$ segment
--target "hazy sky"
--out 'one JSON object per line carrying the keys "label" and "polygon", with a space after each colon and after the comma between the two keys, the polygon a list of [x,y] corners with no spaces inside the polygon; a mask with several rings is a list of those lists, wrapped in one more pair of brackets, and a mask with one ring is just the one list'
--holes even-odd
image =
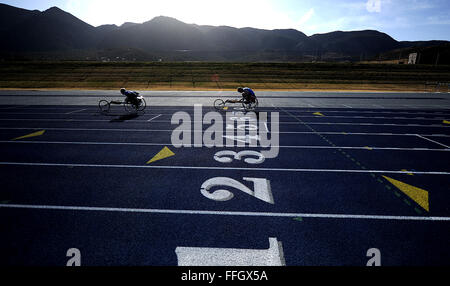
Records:
{"label": "hazy sky", "polygon": [[387,33],[398,40],[450,40],[450,0],[444,0],[296,0],[228,0],[224,1],[206,0],[90,0],[59,0],[55,1],[41,0],[37,1],[25,0],[0,1],[6,4],[27,9],[45,10],[52,6],[56,6],[72,14],[91,25],[114,24],[120,25],[125,22],[132,22],[141,23],[161,15],[173,17],[187,23],[215,25],[226,25],[236,27],[251,27],[268,29],[287,28],[293,28],[301,31],[308,35],[339,30],[347,31],[351,30],[374,29]]}

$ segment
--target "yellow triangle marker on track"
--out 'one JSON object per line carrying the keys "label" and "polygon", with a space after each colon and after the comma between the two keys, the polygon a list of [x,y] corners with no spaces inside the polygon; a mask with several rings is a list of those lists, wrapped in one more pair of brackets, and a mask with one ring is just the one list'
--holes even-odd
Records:
{"label": "yellow triangle marker on track", "polygon": [[156,161],[170,157],[175,155],[169,148],[165,146],[164,148],[151,159],[145,164],[149,164]]}
{"label": "yellow triangle marker on track", "polygon": [[33,133],[18,137],[11,139],[12,140],[17,140],[33,137],[40,136],[44,134],[45,132],[45,130],[41,130]]}
{"label": "yellow triangle marker on track", "polygon": [[323,114],[319,112],[315,112],[314,114],[313,112],[313,115],[322,116],[326,116],[324,115]]}
{"label": "yellow triangle marker on track", "polygon": [[418,188],[413,186],[391,178],[386,176],[383,176],[383,177],[404,193],[418,204],[427,211],[429,211],[429,200],[428,191]]}

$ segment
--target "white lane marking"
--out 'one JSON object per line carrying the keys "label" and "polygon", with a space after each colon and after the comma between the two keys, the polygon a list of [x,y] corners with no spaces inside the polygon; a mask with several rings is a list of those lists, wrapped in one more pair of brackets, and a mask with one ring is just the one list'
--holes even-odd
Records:
{"label": "white lane marking", "polygon": [[[446,128],[450,128],[450,126],[444,126],[437,124],[404,124],[384,123],[367,123],[345,122],[306,122],[284,121],[280,121],[279,124],[296,125],[308,124],[309,125],[341,125],[364,126],[388,126],[411,127],[421,127],[426,128],[431,127]],[[40,121],[63,122],[69,121],[66,119],[52,119],[30,118],[1,118],[0,121],[35,121],[33,122]],[[77,122],[110,122],[110,120],[94,119],[70,119],[70,121]],[[146,123],[148,120],[135,120],[131,121],[126,121],[124,122],[141,123]],[[171,123],[171,120],[156,120],[153,122],[164,123]],[[190,121],[193,123],[203,123],[203,121]]]}
{"label": "white lane marking", "polygon": [[[140,142],[142,143],[135,142],[131,142],[127,143],[123,142],[84,142],[62,141],[1,141],[0,139],[0,143],[5,144],[9,143],[13,143],[34,144],[32,143],[41,144],[58,144],[79,145],[120,145],[141,146],[167,146],[172,144],[170,143],[160,143]],[[439,150],[446,150],[444,149],[436,149]]]}
{"label": "white lane marking", "polygon": [[[333,123],[323,122],[325,123],[304,122],[296,116],[287,111],[280,107],[278,109],[289,115],[293,118],[297,120],[300,124],[304,125],[312,129],[309,125],[320,124],[324,124],[345,125],[348,123]],[[382,124],[380,125],[389,126],[394,126],[421,127],[427,126],[430,127],[435,127],[440,126],[432,124],[430,125],[409,124]],[[363,123],[355,123],[354,125],[377,125],[379,124]],[[314,132],[315,134],[319,134],[318,132]],[[272,105],[276,108],[273,104]]]}
{"label": "white lane marking", "polygon": [[[423,120],[428,121],[432,120],[437,121],[441,121],[447,118],[443,116],[435,117],[413,117],[387,116],[389,117],[383,116],[356,116],[334,115],[327,115],[326,118],[337,118],[360,119],[378,119],[401,120]],[[70,114],[83,111],[87,109],[83,109],[65,113],[41,112],[0,112],[0,114],[7,115],[13,115],[11,114],[20,115],[63,115]],[[303,115],[295,115],[296,117],[301,118],[317,118],[317,116]],[[172,116],[174,113],[155,113],[158,115],[163,115]],[[292,116],[284,115],[279,115],[280,118],[289,118]],[[153,114],[149,113],[145,115],[155,115]],[[329,113],[329,111],[321,111],[324,112]],[[93,113],[97,110],[92,110]],[[309,114],[313,111],[309,111],[308,114]],[[81,115],[86,115],[85,113]],[[59,118],[54,118],[57,119]]]}
{"label": "white lane marking", "polygon": [[164,114],[160,114],[156,116],[155,116],[148,120],[146,121],[149,122],[163,115]]}
{"label": "white lane marking", "polygon": [[76,113],[87,110],[89,108],[83,108],[85,109],[81,109],[69,112],[63,114],[71,114]]}
{"label": "white lane marking", "polygon": [[291,172],[320,172],[343,173],[376,173],[399,174],[412,174],[435,175],[450,175],[450,172],[438,171],[408,171],[386,170],[376,170],[344,169],[312,169],[290,168],[263,168],[241,167],[228,167],[198,166],[168,166],[160,165],[156,166],[146,165],[132,165],[98,164],[59,163],[25,162],[0,162],[0,166],[4,165],[21,166],[38,166],[61,167],[70,167],[105,168],[126,168],[149,169],[177,169],[200,170],[228,170],[259,171]]}
{"label": "white lane marking", "polygon": [[296,145],[291,146],[287,145],[286,146],[280,145],[282,146],[272,146],[275,147],[282,148],[303,149],[341,149],[362,150],[366,150],[369,148],[374,150],[378,150],[407,151],[440,151],[449,152],[450,150],[442,149],[420,148],[415,148],[393,147],[383,147],[363,146],[313,146],[315,145],[309,146],[294,146]]}
{"label": "white lane marking", "polygon": [[[124,129],[112,128],[70,128],[48,127],[0,127],[0,130],[30,130],[39,129],[67,131],[101,131],[124,132],[128,131],[131,132],[173,132],[173,129],[138,129],[128,128]],[[272,133],[295,134],[322,134],[339,135],[343,135],[342,132],[329,132],[325,131],[323,132],[319,131],[315,132],[309,131],[278,131]],[[346,135],[383,135],[412,136],[416,136],[416,134],[402,133],[367,133],[351,132],[347,132]],[[440,134],[428,134],[424,136],[433,136],[450,137],[450,135]],[[198,131],[193,130],[192,132],[204,132],[204,130]],[[180,130],[183,131],[190,131],[190,129]]]}
{"label": "white lane marking", "polygon": [[227,139],[248,144],[252,144],[253,143],[252,140],[255,140],[256,142],[260,141],[260,136],[258,135],[253,135],[255,136],[250,135],[246,134],[248,135],[222,135],[222,137]]}
{"label": "white lane marking", "polygon": [[[370,114],[376,113],[385,114],[403,114],[428,115],[435,115],[440,117],[428,117],[425,119],[436,120],[440,120],[444,116],[448,114],[440,112],[417,112],[395,111],[375,111],[359,110],[355,111],[343,110],[327,110],[322,112],[333,113],[352,113],[363,114],[367,113]],[[88,108],[90,107],[70,112],[0,112],[0,114],[42,114],[49,115],[53,114],[57,115],[75,113],[80,111],[87,110],[94,112],[99,110],[96,108]],[[380,116],[372,117],[374,116],[364,116],[358,115],[354,116],[338,115],[335,116],[329,115],[326,117],[335,118],[366,118],[389,119],[414,119],[410,117],[400,117],[396,116],[394,117],[390,116],[386,117]],[[289,110],[294,114],[299,117],[306,118],[315,116],[310,116],[311,110]],[[0,108],[0,110],[4,110],[20,108],[25,109],[31,109],[25,105],[19,105],[21,106],[16,106]],[[183,109],[177,108],[172,109],[153,109],[153,111],[157,110],[168,111],[172,110],[177,111],[190,111],[192,108]],[[37,109],[41,110],[50,109],[72,109],[75,107],[69,107],[65,108],[30,108],[33,109]],[[350,105],[340,104],[349,108],[354,108]],[[171,115],[174,113],[162,113],[162,115]],[[372,105],[382,107],[381,105],[374,104]],[[148,113],[147,115],[152,115],[152,113]],[[264,111],[271,111],[269,110],[261,110]],[[300,114],[307,114],[305,115],[298,115]],[[159,112],[154,114],[160,114]],[[283,117],[281,114],[280,117]],[[283,116],[288,117],[290,116]]]}
{"label": "white lane marking", "polygon": [[267,249],[217,248],[189,247],[176,247],[175,252],[177,256],[178,266],[284,266],[285,264],[284,256],[281,242],[280,242],[275,238],[270,237],[269,240],[269,248]]}
{"label": "white lane marking", "polygon": [[[307,126],[308,123],[305,123],[298,118],[294,115],[293,115],[287,111],[283,110],[285,109],[279,108],[281,110],[286,113],[290,115],[298,121],[303,124]],[[430,139],[428,139],[419,135],[416,134],[416,136],[418,136],[424,139],[431,141],[447,148],[449,148],[448,146],[444,145]],[[409,126],[413,126],[415,124],[406,124]]]}
{"label": "white lane marking", "polygon": [[[0,121],[46,121],[63,122],[68,120],[66,119],[47,119],[41,118],[43,119],[37,118],[2,118]],[[72,119],[72,121],[89,122],[110,122],[110,120],[106,120],[84,119]],[[144,121],[140,120],[142,121],[140,122],[146,122]]]}
{"label": "white lane marking", "polygon": [[444,147],[448,149],[449,147],[450,149],[450,147],[446,145],[431,139],[425,137],[417,134],[415,134],[419,137],[426,140],[434,143]]}
{"label": "white lane marking", "polygon": [[[429,112],[425,112],[422,110],[407,110],[409,111],[401,110],[390,111],[386,110],[381,111],[379,110],[340,110],[326,110],[327,113],[356,113],[354,112],[363,113],[376,113],[399,114],[424,114],[429,115],[430,113],[435,114],[448,114],[447,111],[449,107],[445,106],[434,106],[436,110],[432,110]],[[55,110],[73,109],[73,106],[47,107],[43,107],[27,105],[21,105],[17,107],[22,107],[23,109],[52,110],[57,109]],[[193,106],[185,106],[169,108],[159,108],[156,106],[151,109],[154,110],[169,111],[176,110],[174,111],[187,110],[192,110]],[[311,112],[304,107],[296,107],[296,110],[289,110],[294,113],[307,113]],[[315,107],[317,112],[326,107],[315,106],[308,103],[308,107]],[[87,107],[94,111],[98,111],[98,108],[94,105]],[[428,108],[431,106],[425,105],[423,106],[417,106],[419,107]],[[213,110],[213,106],[206,106],[205,104],[205,108],[209,108]],[[363,105],[364,109],[369,107],[364,107],[369,105]],[[6,109],[11,107],[1,108],[0,109]],[[391,109],[396,109],[394,105]],[[336,106],[328,106],[332,108]],[[265,108],[261,110],[266,111]],[[271,105],[276,108],[272,103]]]}
{"label": "white lane marking", "polygon": [[[446,152],[450,152],[450,149],[442,149],[420,148],[387,147],[359,146],[328,146],[306,145],[274,145],[273,147],[283,148],[298,149],[344,149],[363,150],[367,150],[367,147],[369,147],[374,150],[411,151],[429,151]],[[167,146],[172,144],[170,143],[163,143],[141,142],[103,142],[63,141],[23,141],[0,140],[0,144],[58,144],[65,145],[63,144],[72,145],[117,145],[144,146]]]}
{"label": "white lane marking", "polygon": [[21,108],[21,107],[25,107],[28,105],[17,105],[19,106],[4,107],[0,108],[0,110],[7,110]]}
{"label": "white lane marking", "polygon": [[313,218],[344,219],[382,220],[432,221],[450,221],[450,217],[441,217],[435,216],[431,217],[423,216],[402,216],[378,215],[339,214],[303,213],[289,213],[267,212],[252,212],[228,211],[189,210],[163,209],[120,208],[104,207],[72,206],[44,205],[12,204],[0,204],[0,208],[25,209],[55,210],[74,211],[90,211],[113,212],[143,213],[164,214],[204,215],[240,216],[273,217],[285,217],[294,218],[298,217]]}
{"label": "white lane marking", "polygon": [[[382,124],[384,123],[367,123],[347,122],[304,122],[304,124],[313,125],[347,125],[368,126],[389,126],[410,127],[442,127],[446,128],[448,126],[444,126],[437,124],[402,124],[388,123]],[[287,121],[289,122],[280,122],[280,124],[303,124],[301,123],[291,122]]]}
{"label": "white lane marking", "polygon": [[[427,115],[434,114],[442,116],[448,114],[441,111],[436,112],[432,112],[414,111],[415,110],[407,111],[400,111],[402,110],[396,111],[377,110],[375,111],[359,110],[353,109],[355,110],[323,110],[319,108],[318,107],[315,111],[331,113],[364,113],[371,114],[375,113],[390,114],[416,114]],[[308,113],[311,111],[301,110],[291,110],[292,113],[296,115],[299,114]]]}
{"label": "white lane marking", "polygon": [[[173,132],[173,129],[135,129],[129,128],[125,129],[109,128],[66,128],[44,127],[0,127],[0,130],[31,130],[42,129],[60,131],[98,131],[121,132]],[[344,135],[346,136],[351,135],[374,136],[417,136],[418,134],[400,133],[369,133],[351,132],[347,132],[344,134],[341,132],[335,132],[319,131],[315,132],[309,131],[275,131],[271,133],[288,134],[313,134],[340,135],[340,136]],[[442,134],[419,134],[425,136],[438,137],[450,137],[450,135]],[[203,131],[198,131],[194,130],[191,132],[205,132]],[[192,131],[187,129],[185,130],[179,130],[182,131]]]}

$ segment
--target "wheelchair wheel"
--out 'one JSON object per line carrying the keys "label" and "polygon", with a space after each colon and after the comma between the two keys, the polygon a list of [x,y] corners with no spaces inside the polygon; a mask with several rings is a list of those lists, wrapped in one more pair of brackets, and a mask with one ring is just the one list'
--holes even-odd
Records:
{"label": "wheelchair wheel", "polygon": [[124,103],[124,106],[125,110],[129,113],[137,113],[138,111],[139,106],[127,101],[127,102]]}
{"label": "wheelchair wheel", "polygon": [[99,108],[102,113],[106,113],[109,112],[110,108],[110,103],[108,101],[104,100],[100,100],[98,104]]}
{"label": "wheelchair wheel", "polygon": [[256,97],[254,102],[244,102],[242,103],[243,107],[246,111],[251,111],[255,110],[258,106],[258,100]]}
{"label": "wheelchair wheel", "polygon": [[139,99],[139,105],[137,109],[137,111],[144,111],[146,107],[146,102],[144,98],[140,98],[142,99]]}
{"label": "wheelchair wheel", "polygon": [[221,99],[217,99],[214,101],[214,105],[215,109],[219,110],[223,110],[225,106],[225,102]]}

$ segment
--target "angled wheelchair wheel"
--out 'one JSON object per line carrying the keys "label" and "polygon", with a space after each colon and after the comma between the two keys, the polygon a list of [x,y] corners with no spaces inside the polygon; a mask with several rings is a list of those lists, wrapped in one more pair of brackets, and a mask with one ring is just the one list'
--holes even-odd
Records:
{"label": "angled wheelchair wheel", "polygon": [[144,111],[146,107],[146,102],[144,98],[140,98],[142,99],[139,99],[139,104],[137,108],[137,111]]}
{"label": "angled wheelchair wheel", "polygon": [[124,105],[125,110],[129,113],[137,113],[138,111],[139,106],[134,104],[130,102],[125,102]]}
{"label": "angled wheelchair wheel", "polygon": [[214,102],[214,106],[216,110],[224,110],[225,104],[225,102],[221,99],[216,99]]}
{"label": "angled wheelchair wheel", "polygon": [[109,112],[110,108],[110,103],[106,100],[100,100],[98,104],[99,108],[101,112],[101,113],[105,113]]}

